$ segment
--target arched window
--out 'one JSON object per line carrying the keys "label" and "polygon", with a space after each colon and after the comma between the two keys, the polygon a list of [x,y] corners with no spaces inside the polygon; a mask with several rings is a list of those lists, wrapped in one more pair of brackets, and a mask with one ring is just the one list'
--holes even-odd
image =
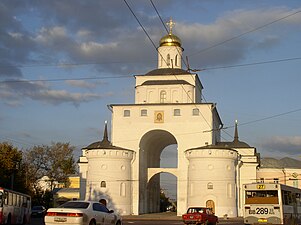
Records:
{"label": "arched window", "polygon": [[170,66],[170,54],[167,54],[167,63],[166,61],[167,66]]}
{"label": "arched window", "polygon": [[193,116],[198,116],[199,114],[199,109],[198,108],[194,108],[193,111]]}
{"label": "arched window", "polygon": [[160,103],[162,103],[166,102],[166,91],[164,90],[163,89],[160,93]]}
{"label": "arched window", "polygon": [[175,66],[178,66],[178,55],[176,55],[175,58]]}
{"label": "arched window", "polygon": [[101,181],[100,187],[102,188],[106,188],[106,181]]}

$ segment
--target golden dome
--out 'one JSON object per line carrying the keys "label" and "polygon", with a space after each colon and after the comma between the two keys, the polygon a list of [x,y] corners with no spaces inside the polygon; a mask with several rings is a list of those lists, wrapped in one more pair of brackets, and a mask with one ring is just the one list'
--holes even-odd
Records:
{"label": "golden dome", "polygon": [[177,46],[181,47],[181,42],[180,37],[179,39],[176,35],[170,34],[168,34],[161,38],[160,42],[160,46]]}

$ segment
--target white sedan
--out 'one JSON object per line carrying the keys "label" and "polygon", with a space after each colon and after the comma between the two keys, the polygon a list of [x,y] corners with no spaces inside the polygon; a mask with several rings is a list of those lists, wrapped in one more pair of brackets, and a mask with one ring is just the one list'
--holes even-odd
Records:
{"label": "white sedan", "polygon": [[78,200],[72,201],[67,202],[56,208],[51,208],[47,210],[47,213],[44,219],[46,225],[58,225],[56,224],[65,225],[122,225],[122,221],[121,217],[112,210],[108,210],[106,206],[96,201],[85,201]]}

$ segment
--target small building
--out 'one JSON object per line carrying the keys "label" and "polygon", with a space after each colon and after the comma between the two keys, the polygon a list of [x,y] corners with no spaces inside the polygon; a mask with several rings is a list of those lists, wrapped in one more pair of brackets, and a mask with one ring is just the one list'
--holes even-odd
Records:
{"label": "small building", "polygon": [[301,189],[301,161],[295,159],[289,158],[285,157],[287,158],[278,159],[272,158],[263,158],[261,161],[261,165],[258,169],[257,173],[257,177],[258,181],[263,182],[270,182],[279,183],[295,187]]}
{"label": "small building", "polygon": [[80,188],[79,190],[80,184],[80,177],[76,175],[73,175],[68,177],[68,181],[69,185],[68,188],[61,186],[63,187],[54,188],[52,192],[53,194],[53,201],[54,207],[58,206],[70,200],[73,200],[80,199]]}

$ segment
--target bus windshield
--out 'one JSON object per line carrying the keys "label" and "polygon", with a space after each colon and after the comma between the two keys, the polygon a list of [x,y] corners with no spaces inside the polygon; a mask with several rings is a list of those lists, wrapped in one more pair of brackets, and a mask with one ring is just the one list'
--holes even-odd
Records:
{"label": "bus windshield", "polygon": [[268,190],[270,191],[262,190],[248,190],[247,192],[246,190],[246,195],[245,204],[277,204],[279,203],[278,198],[278,194],[277,190]]}

